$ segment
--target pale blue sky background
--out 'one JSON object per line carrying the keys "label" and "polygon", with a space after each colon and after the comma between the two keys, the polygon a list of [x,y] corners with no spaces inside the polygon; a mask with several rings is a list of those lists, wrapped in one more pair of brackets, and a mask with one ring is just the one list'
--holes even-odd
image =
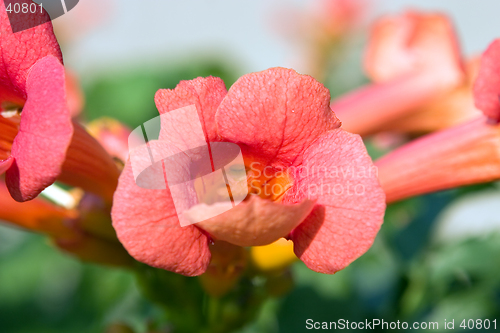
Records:
{"label": "pale blue sky background", "polygon": [[[219,50],[240,60],[240,64],[244,66],[245,72],[256,71],[275,66],[292,66],[291,59],[295,49],[272,30],[270,21],[279,8],[287,4],[306,4],[314,0],[145,0],[138,1],[125,0],[115,0],[115,10],[109,17],[108,21],[76,43],[65,53],[66,63],[75,68],[83,75],[117,66],[125,66],[132,61],[149,63],[153,60],[163,59],[167,61],[180,54],[185,55],[193,54],[208,50]],[[376,13],[394,12],[409,7],[445,10],[454,19],[461,38],[463,49],[469,54],[480,51],[485,48],[492,39],[500,35],[500,0],[377,0]],[[72,17],[87,2],[100,0],[80,0],[80,4],[74,10],[58,20],[65,20],[71,23]]]}

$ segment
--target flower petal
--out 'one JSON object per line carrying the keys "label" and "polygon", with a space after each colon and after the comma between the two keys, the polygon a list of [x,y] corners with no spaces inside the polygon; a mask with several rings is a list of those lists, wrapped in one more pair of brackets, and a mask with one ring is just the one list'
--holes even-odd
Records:
{"label": "flower petal", "polygon": [[155,102],[160,114],[192,105],[195,105],[200,119],[202,123],[203,130],[206,136],[206,142],[217,141],[217,132],[215,120],[215,115],[217,108],[227,93],[226,87],[221,78],[211,77],[204,78],[200,77],[189,81],[181,81],[175,89],[162,89],[157,92],[155,96]]}
{"label": "flower petal", "polygon": [[494,120],[500,122],[500,39],[497,39],[491,44],[482,56],[479,73],[474,86],[474,90],[475,104],[477,108],[483,111],[485,115]]}
{"label": "flower petal", "polygon": [[[12,102],[18,102],[10,100],[14,97],[26,99],[26,81],[31,67],[39,60],[46,56],[51,55],[55,57],[62,63],[62,54],[53,31],[51,21],[47,19],[48,22],[29,29],[13,34],[5,7],[4,1],[0,1],[0,52],[2,55],[2,60],[0,63],[0,91],[10,92],[11,96],[5,96],[3,93],[0,98],[0,102],[8,100]],[[22,5],[23,3],[32,4],[32,2],[27,0],[15,1]],[[29,14],[22,14],[27,16],[22,18],[29,19]]]}
{"label": "flower petal", "polygon": [[26,91],[28,96],[21,116],[20,130],[13,143],[12,154],[16,160],[6,174],[6,183],[13,198],[18,201],[26,201],[34,198],[46,187],[53,183],[60,173],[73,132],[73,128],[68,107],[66,103],[65,82],[65,76],[64,67],[58,59],[52,56],[47,56],[34,65],[27,79]]}
{"label": "flower petal", "polygon": [[264,159],[263,163],[271,162],[271,165],[288,165],[292,163],[299,163],[301,154],[310,144],[326,131],[340,127],[340,123],[330,108],[330,95],[328,89],[311,77],[299,74],[293,70],[282,68],[272,68],[261,72],[249,74],[242,77],[233,85],[219,107],[216,116],[217,127],[220,135],[228,141],[240,144],[243,152],[255,157],[260,157]]}
{"label": "flower petal", "polygon": [[[287,235],[308,216],[316,203],[312,200],[305,200],[298,204],[282,204],[263,199],[252,194],[249,199],[240,203],[235,207],[221,214],[196,224],[201,228],[209,233],[216,240],[222,240],[238,246],[260,246],[270,244]],[[203,210],[209,210],[211,206],[197,207],[196,205],[188,214],[196,214],[196,221],[202,220],[198,214],[203,214]],[[217,203],[212,206],[222,205],[224,203]]]}
{"label": "flower petal", "polygon": [[15,159],[11,156],[8,157],[8,158],[4,160],[0,160],[0,175],[1,175],[7,171],[11,166],[14,160]]}
{"label": "flower petal", "polygon": [[[210,254],[208,246],[208,238],[201,230],[194,226],[181,227],[179,221],[169,189],[144,189],[136,185],[134,178],[130,161],[128,161],[121,175],[114,197],[112,212],[113,225],[120,241],[131,255],[137,260],[152,266],[164,269],[188,276],[196,276],[205,272],[210,261]],[[149,155],[143,156],[145,164],[149,163]],[[141,158],[137,154],[134,158]],[[154,183],[157,179],[151,179]]]}
{"label": "flower petal", "polygon": [[448,17],[440,14],[431,14],[414,11],[409,11],[402,15],[383,18],[378,21],[373,28],[365,59],[365,66],[368,74],[374,81],[383,82],[417,71],[428,70],[434,73],[435,84],[442,87],[456,86],[464,79],[464,70],[456,34]]}
{"label": "flower petal", "polygon": [[344,268],[368,250],[372,244],[382,223],[385,210],[385,197],[377,178],[377,173],[360,137],[338,129],[324,135],[304,153],[304,164],[295,171],[293,187],[285,195],[283,202],[295,202],[308,198],[317,198],[317,205],[309,217],[291,233],[295,253],[310,269],[323,273],[334,273]]}

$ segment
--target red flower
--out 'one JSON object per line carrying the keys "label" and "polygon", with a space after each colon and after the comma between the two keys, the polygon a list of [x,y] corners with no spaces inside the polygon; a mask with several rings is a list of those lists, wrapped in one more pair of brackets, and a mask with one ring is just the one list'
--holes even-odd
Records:
{"label": "red flower", "polygon": [[2,61],[0,65],[0,100],[2,112],[0,119],[2,145],[0,171],[6,170],[6,182],[13,197],[20,202],[34,198],[59,175],[73,131],[69,110],[66,103],[64,70],[61,52],[49,22],[24,31],[13,34],[3,1],[0,5],[0,51],[2,55]]}
{"label": "red flower", "polygon": [[[466,119],[468,120],[479,115],[473,107],[470,91],[471,74],[465,70],[458,43],[451,21],[445,15],[410,11],[400,15],[384,17],[378,20],[373,27],[365,56],[365,70],[374,83],[344,96],[332,102],[332,108],[342,122],[345,130],[362,135],[368,135],[384,130],[423,132],[448,127]],[[460,106],[453,113],[447,112],[449,105]]]}
{"label": "red flower", "polygon": [[496,40],[483,55],[474,91],[475,104],[486,114],[472,121],[423,137],[399,148],[380,159],[375,163],[379,168],[379,177],[383,188],[386,193],[388,202],[393,202],[417,195],[460,186],[494,181],[500,179],[500,111],[498,98],[500,90],[500,51],[500,43]]}
{"label": "red flower", "polygon": [[[359,136],[345,132],[329,107],[330,95],[327,89],[314,79],[284,68],[275,68],[243,76],[227,91],[222,80],[211,77],[182,82],[173,90],[160,90],[155,97],[160,114],[195,104],[207,142],[221,141],[236,143],[242,149],[250,191],[259,195],[251,195],[233,209],[198,224],[181,227],[169,189],[159,190],[143,189],[135,184],[130,159],[126,164],[115,193],[112,214],[113,224],[120,240],[133,257],[150,265],[190,276],[202,274],[210,262],[209,242],[221,240],[240,246],[265,245],[284,237],[293,240],[295,254],[312,269],[324,273],[333,273],[344,268],[370,247],[383,221],[385,196],[381,190],[371,161]],[[267,194],[266,190],[276,184],[283,190],[279,193]]]}
{"label": "red flower", "polygon": [[376,161],[379,172],[379,179],[386,194],[388,203],[398,201],[409,197],[460,186],[488,182],[500,179],[500,126],[495,126],[488,122],[486,117],[482,116],[475,120],[438,132],[424,136],[399,148]]}
{"label": "red flower", "polygon": [[[18,201],[24,201],[32,199],[58,178],[72,185],[80,186],[110,199],[115,188],[119,172],[111,159],[97,142],[90,137],[78,124],[72,122],[70,108],[68,107],[67,86],[61,51],[52,30],[52,26],[50,22],[13,34],[4,4],[0,2],[0,51],[2,58],[0,66],[0,173],[6,172],[6,183],[13,198]],[[73,87],[69,84],[70,106],[77,112],[80,103]],[[32,1],[24,0],[24,4]]]}

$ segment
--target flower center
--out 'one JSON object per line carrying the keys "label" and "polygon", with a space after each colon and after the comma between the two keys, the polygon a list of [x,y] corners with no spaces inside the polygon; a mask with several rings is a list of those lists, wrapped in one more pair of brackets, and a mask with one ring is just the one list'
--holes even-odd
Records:
{"label": "flower center", "polygon": [[285,169],[281,169],[269,166],[265,166],[257,162],[253,162],[246,166],[248,188],[249,194],[253,194],[265,199],[277,202],[281,201],[283,196],[292,185],[291,177]]}
{"label": "flower center", "polygon": [[259,163],[254,162],[248,165],[238,164],[234,164],[224,167],[224,176],[231,186],[219,181],[215,177],[213,183],[210,182],[211,178],[204,178],[203,181],[199,177],[195,182],[196,193],[200,194],[199,201],[209,205],[219,202],[230,201],[241,201],[244,197],[248,198],[248,195],[256,195],[264,199],[276,202],[280,202],[284,194],[292,185],[291,179],[286,170],[281,170],[267,166],[263,166]]}
{"label": "flower center", "polygon": [[10,109],[8,110],[0,110],[0,161],[7,159],[10,155],[10,153],[14,139],[18,132],[19,128],[20,119],[21,119],[20,113],[20,109]]}

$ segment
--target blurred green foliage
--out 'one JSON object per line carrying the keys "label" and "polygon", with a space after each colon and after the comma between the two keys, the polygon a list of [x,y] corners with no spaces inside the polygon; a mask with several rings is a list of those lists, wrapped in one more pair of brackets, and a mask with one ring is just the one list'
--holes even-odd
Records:
{"label": "blurred green foliage", "polygon": [[126,271],[81,263],[53,248],[44,237],[5,227],[0,228],[0,332],[35,332],[39,333],[52,332],[101,332],[108,323],[124,320],[141,326],[145,318],[152,310],[151,306],[137,291],[132,274]]}
{"label": "blurred green foliage", "polygon": [[173,89],[182,80],[189,80],[199,77],[213,76],[222,78],[228,89],[235,81],[239,74],[219,60],[200,60],[192,59],[185,62],[175,63],[168,66],[161,64],[144,68],[134,68],[123,71],[113,71],[98,77],[85,86],[86,105],[84,115],[89,121],[96,118],[106,116],[118,119],[134,128],[159,115],[154,102],[155,93],[160,89]]}

